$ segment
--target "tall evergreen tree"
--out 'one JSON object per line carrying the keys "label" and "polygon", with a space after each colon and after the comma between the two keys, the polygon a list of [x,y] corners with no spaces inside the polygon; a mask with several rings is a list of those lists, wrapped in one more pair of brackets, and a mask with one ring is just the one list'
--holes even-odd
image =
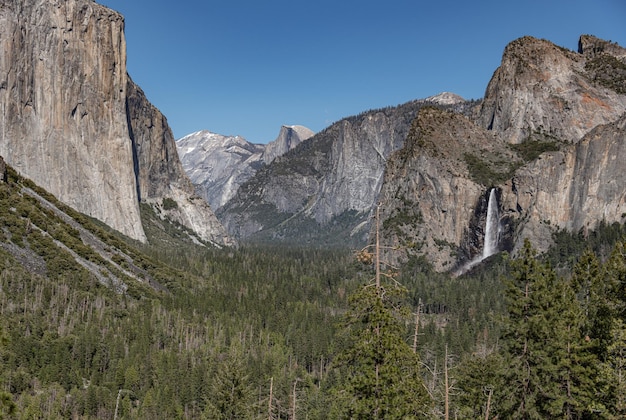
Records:
{"label": "tall evergreen tree", "polygon": [[626,240],[617,242],[611,254],[604,267],[604,281],[606,284],[606,298],[612,304],[611,308],[614,312],[614,316],[626,321]]}
{"label": "tall evergreen tree", "polygon": [[241,419],[252,418],[255,408],[255,396],[254,389],[245,369],[242,344],[234,341],[231,345],[224,361],[219,364],[213,377],[210,393],[207,397],[206,405],[204,414],[213,419]]}
{"label": "tall evergreen tree", "polygon": [[607,356],[606,361],[603,365],[604,373],[608,383],[609,400],[608,409],[611,413],[609,418],[626,418],[626,324],[620,319],[616,319],[611,330],[612,339],[607,349]]}
{"label": "tall evergreen tree", "polygon": [[364,419],[402,418],[407,419],[427,418],[429,399],[420,376],[419,358],[405,341],[403,320],[408,316],[407,310],[402,304],[405,290],[393,284],[389,287],[370,285],[362,288],[349,298],[349,307],[344,326],[348,346],[339,355],[336,362],[343,373],[345,380],[336,390],[337,404],[335,416],[341,418]]}
{"label": "tall evergreen tree", "polygon": [[460,392],[457,398],[459,410],[458,415],[460,419],[496,418],[499,410],[494,402],[502,400],[508,387],[504,382],[503,372],[508,367],[503,364],[503,357],[497,352],[484,353],[477,352],[462,362],[458,374],[458,387]]}
{"label": "tall evergreen tree", "polygon": [[608,326],[608,333],[602,349],[603,373],[607,385],[606,394],[607,408],[610,413],[609,418],[626,418],[626,241],[619,241],[615,246],[609,258],[604,265],[602,280],[605,288],[604,303],[607,313],[603,326]]}
{"label": "tall evergreen tree", "polygon": [[615,293],[616,284],[613,275],[606,270],[592,251],[588,250],[583,253],[574,267],[572,277],[572,286],[583,311],[582,333],[594,346],[596,355],[603,361],[611,338],[611,329],[612,321],[616,314]]}
{"label": "tall evergreen tree", "polygon": [[510,392],[500,403],[500,412],[505,418],[518,419],[579,418],[588,411],[595,395],[594,368],[597,364],[581,332],[582,313],[569,282],[558,278],[552,268],[536,260],[536,252],[526,240],[519,258],[513,262],[513,273],[506,292],[507,312],[503,325],[502,345],[510,367],[504,375]]}

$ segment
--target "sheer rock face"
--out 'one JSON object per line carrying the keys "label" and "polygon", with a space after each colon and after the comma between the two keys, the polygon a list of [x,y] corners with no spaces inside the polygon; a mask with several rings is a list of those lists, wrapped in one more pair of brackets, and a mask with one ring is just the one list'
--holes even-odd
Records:
{"label": "sheer rock face", "polygon": [[593,230],[600,221],[625,223],[626,210],[626,114],[618,120],[595,128],[576,144],[557,152],[546,153],[536,160],[517,171],[514,177],[503,185],[503,208],[522,221],[518,234],[517,246],[520,246],[524,238],[529,238],[539,250],[545,250],[552,244],[552,234],[556,228],[574,232]]}
{"label": "sheer rock face", "polygon": [[259,168],[291,150],[315,134],[304,126],[283,126],[275,140],[267,144],[253,144],[238,136],[225,136],[204,130],[191,134],[180,139],[176,143],[178,152],[184,168],[200,196],[207,200],[213,209],[217,210],[233,197],[240,186],[254,175]]}
{"label": "sheer rock face", "polygon": [[596,126],[613,121],[626,111],[626,97],[605,84],[596,83],[593,67],[598,54],[607,55],[618,53],[618,59],[623,60],[625,49],[615,45],[592,48],[601,44],[592,37],[581,37],[581,52],[577,53],[557,46],[548,41],[529,37],[524,37],[510,43],[505,49],[500,67],[496,71],[487,87],[478,122],[481,127],[497,132],[510,143],[521,143],[530,138],[549,136],[563,141],[575,143]]}
{"label": "sheer rock face", "polygon": [[145,240],[136,193],[132,146],[129,140],[125,108],[126,84],[126,51],[123,33],[124,21],[120,15],[90,1],[15,0],[2,2],[0,6],[0,99],[2,110],[0,152],[11,166],[57,196],[62,201],[80,211],[99,219],[134,239]]}
{"label": "sheer rock face", "polygon": [[[194,187],[184,170],[178,155],[175,141],[166,119],[147,99],[141,89],[129,78],[127,86],[128,95],[126,100],[129,126],[129,136],[135,149],[137,177],[139,188],[138,193],[141,200],[159,208],[159,214],[191,229],[203,240],[219,245],[234,245],[234,241],[230,238],[222,224],[218,220],[207,202],[195,194]],[[163,199],[170,199],[176,202],[176,206],[163,206]]]}
{"label": "sheer rock face", "polygon": [[502,185],[502,208],[518,221],[515,248],[519,247],[525,238],[529,238],[539,250],[545,250],[552,244],[552,232],[558,228],[576,232],[582,229],[594,229],[599,221],[623,223],[625,211],[626,171],[623,161],[626,145],[624,123],[626,108],[626,50],[618,45],[584,34],[580,39],[577,53],[560,48],[546,41],[527,37],[514,41],[506,48],[501,66],[496,72],[488,87],[479,124],[496,132],[508,142],[518,143],[526,138],[542,138],[564,142],[558,152],[545,153],[536,160],[518,169],[512,179]]}
{"label": "sheer rock face", "polygon": [[267,144],[264,149],[262,157],[263,164],[269,164],[278,157],[283,155],[293,149],[302,142],[312,137],[315,133],[311,130],[303,126],[297,125],[290,126],[282,126],[278,136],[275,140]]}
{"label": "sheer rock face", "polygon": [[324,241],[350,242],[350,235],[360,244],[367,238],[369,218],[380,189],[386,160],[390,153],[400,148],[406,137],[412,120],[423,103],[416,101],[397,107],[371,111],[339,121],[311,138],[290,153],[277,158],[270,164],[257,171],[254,177],[240,187],[235,196],[218,211],[218,215],[231,233],[242,238],[282,240],[303,243],[309,242],[320,243],[320,234],[328,236]]}
{"label": "sheer rock face", "polygon": [[[123,16],[90,0],[5,0],[0,3],[0,103],[2,115],[0,122],[0,153],[11,166],[76,209],[100,220],[132,238],[144,241],[145,237],[139,213],[139,197],[155,199],[164,187],[152,184],[164,179],[155,172],[163,169],[166,178],[186,189],[184,177],[177,179],[174,174],[183,172],[166,166],[175,163],[176,152],[166,135],[144,135],[144,129],[138,121],[135,106],[151,110],[154,123],[162,123],[161,131],[167,132],[166,123],[158,111],[146,105],[145,97],[140,100],[127,74]],[[143,148],[134,148],[140,142]]]}

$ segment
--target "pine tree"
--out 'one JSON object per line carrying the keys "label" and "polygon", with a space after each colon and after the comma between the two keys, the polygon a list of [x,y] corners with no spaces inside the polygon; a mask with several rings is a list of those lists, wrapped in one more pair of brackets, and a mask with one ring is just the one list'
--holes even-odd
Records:
{"label": "pine tree", "polygon": [[503,381],[504,375],[503,373],[507,367],[503,362],[502,356],[496,352],[485,353],[481,352],[476,352],[461,364],[457,385],[460,390],[458,398],[459,418],[464,419],[473,419],[496,418],[498,413],[497,406],[493,402],[502,400],[508,387]]}
{"label": "pine tree", "polygon": [[212,381],[210,393],[207,397],[204,413],[208,418],[217,419],[226,419],[251,418],[255,410],[255,394],[254,389],[245,368],[243,350],[240,342],[233,342],[225,359],[218,366]]}
{"label": "pine tree", "polygon": [[553,270],[536,259],[536,253],[527,240],[519,257],[513,264],[513,274],[506,293],[507,315],[503,324],[502,343],[508,368],[504,378],[510,392],[499,403],[500,412],[504,418],[518,419],[577,418],[589,410],[595,395],[596,361],[581,332],[582,312],[569,282],[558,278]]}
{"label": "pine tree", "polygon": [[355,419],[412,418],[427,418],[429,399],[419,373],[419,358],[404,340],[404,326],[403,321],[409,314],[401,303],[404,296],[404,289],[394,285],[389,287],[370,285],[362,288],[349,298],[350,307],[345,319],[344,332],[347,336],[348,347],[338,356],[336,363],[343,371],[345,382],[335,391],[338,403],[336,417]]}
{"label": "pine tree", "polygon": [[620,319],[616,319],[611,330],[612,339],[610,344],[607,349],[607,360],[603,365],[604,373],[609,383],[610,404],[609,409],[613,418],[626,418],[626,324]]}
{"label": "pine tree", "polygon": [[[0,419],[4,418],[5,415],[10,416],[14,414],[16,409],[15,404],[13,400],[13,396],[9,393],[3,390],[0,393]],[[5,358],[5,348],[8,343],[8,338],[2,325],[0,325],[0,357]],[[4,388],[4,366],[0,363],[0,382]]]}
{"label": "pine tree", "polygon": [[609,258],[604,265],[603,276],[602,280],[605,287],[604,303],[608,313],[606,318],[610,318],[607,322],[609,326],[602,355],[602,371],[607,384],[606,397],[607,410],[612,414],[609,418],[626,418],[626,241],[621,241],[616,244]]}
{"label": "pine tree", "polygon": [[593,251],[588,250],[583,253],[574,267],[572,277],[572,286],[580,303],[583,314],[582,332],[585,338],[593,344],[597,356],[601,359],[605,359],[606,349],[611,339],[610,332],[612,321],[615,316],[615,308],[614,297],[615,282],[612,274],[608,273],[601,265]]}

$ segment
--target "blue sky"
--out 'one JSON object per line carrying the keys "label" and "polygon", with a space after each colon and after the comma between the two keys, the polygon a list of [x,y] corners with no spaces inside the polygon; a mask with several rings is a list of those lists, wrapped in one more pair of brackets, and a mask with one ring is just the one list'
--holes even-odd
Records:
{"label": "blue sky", "polygon": [[125,15],[129,74],[144,91],[149,100],[165,114],[176,138],[203,129],[226,135],[239,135],[254,143],[265,143],[276,138],[281,125],[301,124],[317,132],[338,120],[371,109],[394,105],[448,91],[454,92],[468,99],[482,97],[488,82],[500,62],[504,47],[511,41],[525,35],[548,39],[558,45],[575,50],[580,34],[591,34],[626,46],[626,0],[528,0],[524,2],[497,1],[405,0],[372,1],[368,0],[213,0],[203,1],[177,0],[96,0]]}

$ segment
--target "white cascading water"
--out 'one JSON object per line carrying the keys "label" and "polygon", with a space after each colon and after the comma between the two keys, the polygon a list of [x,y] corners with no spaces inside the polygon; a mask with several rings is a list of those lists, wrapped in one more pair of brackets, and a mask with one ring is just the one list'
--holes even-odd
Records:
{"label": "white cascading water", "polygon": [[492,187],[489,197],[485,230],[485,234],[482,255],[482,260],[492,255],[497,252],[498,237],[499,223],[498,206],[496,193],[496,189]]}
{"label": "white cascading water", "polygon": [[492,188],[490,191],[487,210],[487,215],[485,223],[485,235],[482,253],[478,255],[472,260],[456,271],[455,275],[460,275],[472,268],[485,259],[497,252],[499,229],[499,223],[498,204],[497,200],[496,189]]}

